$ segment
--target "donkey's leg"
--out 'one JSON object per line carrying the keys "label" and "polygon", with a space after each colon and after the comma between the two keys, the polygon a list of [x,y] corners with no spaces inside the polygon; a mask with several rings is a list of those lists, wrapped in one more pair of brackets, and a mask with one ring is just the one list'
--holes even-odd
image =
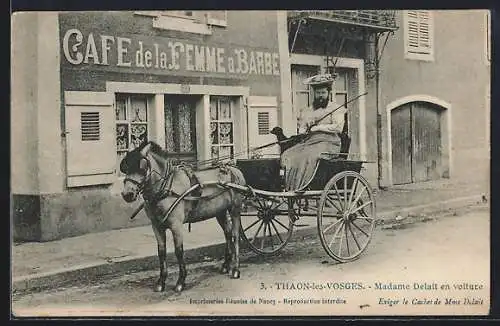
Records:
{"label": "donkey's leg", "polygon": [[231,243],[232,247],[231,272],[231,277],[237,279],[235,278],[240,278],[240,274],[239,245],[240,234],[241,220],[241,214],[240,216],[241,211],[240,207],[233,207],[229,212],[231,217],[232,223],[232,230],[231,228],[232,234]]}
{"label": "donkey's leg", "polygon": [[154,223],[152,223],[154,234],[156,238],[158,249],[158,255],[160,266],[160,276],[154,288],[155,292],[160,292],[165,290],[165,283],[168,275],[166,257],[166,230],[162,229]]}
{"label": "donkey's leg", "polygon": [[179,274],[177,282],[175,288],[175,292],[180,292],[184,289],[185,285],[185,281],[187,274],[186,265],[184,260],[183,241],[183,231],[182,226],[183,226],[181,222],[174,222],[170,228],[172,233],[175,250],[175,254],[178,262],[179,268]]}
{"label": "donkey's leg", "polygon": [[221,273],[224,274],[228,273],[230,268],[231,254],[231,235],[232,237],[230,225],[227,215],[225,210],[223,213],[217,215],[216,218],[219,224],[223,230],[226,242],[225,250],[225,254],[224,261],[221,268]]}

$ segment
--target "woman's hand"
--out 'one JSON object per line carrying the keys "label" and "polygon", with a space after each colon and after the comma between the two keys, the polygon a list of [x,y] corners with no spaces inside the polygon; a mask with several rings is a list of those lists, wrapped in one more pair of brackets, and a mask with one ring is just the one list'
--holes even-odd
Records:
{"label": "woman's hand", "polygon": [[311,129],[311,127],[315,126],[317,123],[318,122],[316,118],[312,117],[311,117],[307,120],[305,125],[307,130]]}

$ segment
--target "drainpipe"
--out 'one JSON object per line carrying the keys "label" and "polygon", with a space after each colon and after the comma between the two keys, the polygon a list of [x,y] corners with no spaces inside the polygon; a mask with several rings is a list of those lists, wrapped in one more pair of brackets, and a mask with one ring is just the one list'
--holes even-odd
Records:
{"label": "drainpipe", "polygon": [[378,32],[375,36],[375,73],[376,100],[376,105],[377,117],[376,121],[377,143],[377,156],[378,178],[378,185],[381,190],[383,187],[382,176],[383,170],[382,161],[383,157],[382,146],[382,122],[381,99],[380,78],[379,55],[379,35]]}

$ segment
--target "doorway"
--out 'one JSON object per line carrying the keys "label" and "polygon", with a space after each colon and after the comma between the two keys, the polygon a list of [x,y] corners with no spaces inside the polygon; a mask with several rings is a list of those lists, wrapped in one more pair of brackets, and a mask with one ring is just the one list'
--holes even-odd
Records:
{"label": "doorway", "polygon": [[176,160],[191,163],[196,162],[197,158],[196,123],[196,107],[201,98],[200,96],[190,95],[165,95],[164,100],[165,134],[165,149],[169,156]]}
{"label": "doorway", "polygon": [[442,132],[441,117],[443,110],[441,107],[425,102],[411,102],[400,106],[391,111],[392,166],[392,174],[393,184],[404,184],[421,182],[440,179],[443,175]]}

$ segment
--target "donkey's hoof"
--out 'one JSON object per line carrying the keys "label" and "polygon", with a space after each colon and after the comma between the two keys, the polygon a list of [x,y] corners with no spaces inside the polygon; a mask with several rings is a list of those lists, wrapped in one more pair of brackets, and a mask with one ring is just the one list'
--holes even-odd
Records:
{"label": "donkey's hoof", "polygon": [[165,284],[159,283],[155,285],[154,290],[156,292],[163,292],[165,289]]}
{"label": "donkey's hoof", "polygon": [[237,269],[233,269],[231,274],[231,278],[235,279],[239,279],[240,277],[240,271]]}
{"label": "donkey's hoof", "polygon": [[174,289],[175,292],[178,293],[182,292],[184,288],[184,284],[177,284]]}
{"label": "donkey's hoof", "polygon": [[229,268],[226,266],[222,266],[220,270],[220,273],[223,274],[227,274],[229,272]]}

